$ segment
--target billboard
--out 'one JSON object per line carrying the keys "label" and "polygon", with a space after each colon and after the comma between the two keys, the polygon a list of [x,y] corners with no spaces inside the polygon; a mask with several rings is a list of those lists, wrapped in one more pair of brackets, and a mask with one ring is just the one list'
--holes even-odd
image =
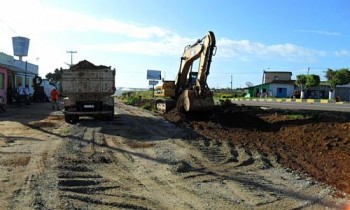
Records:
{"label": "billboard", "polygon": [[161,80],[161,71],[159,70],[147,70],[147,79],[152,80]]}
{"label": "billboard", "polygon": [[18,36],[16,37],[12,37],[13,49],[15,57],[16,56],[27,56],[28,54],[29,43],[29,39],[25,37],[22,37]]}

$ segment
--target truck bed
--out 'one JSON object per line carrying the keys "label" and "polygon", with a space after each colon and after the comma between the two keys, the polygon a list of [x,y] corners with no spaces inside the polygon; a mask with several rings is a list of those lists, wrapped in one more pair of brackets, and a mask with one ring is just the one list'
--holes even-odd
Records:
{"label": "truck bed", "polygon": [[114,94],[115,90],[115,81],[114,79],[115,71],[108,68],[104,69],[90,69],[68,70],[64,70],[62,76],[62,94],[67,97],[84,98],[93,100]]}

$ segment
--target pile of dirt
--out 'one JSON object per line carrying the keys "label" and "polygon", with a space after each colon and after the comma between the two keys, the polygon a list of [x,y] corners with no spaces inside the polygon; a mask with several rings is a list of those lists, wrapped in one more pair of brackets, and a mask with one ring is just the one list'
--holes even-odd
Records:
{"label": "pile of dirt", "polygon": [[81,61],[74,65],[70,67],[70,70],[88,69],[90,70],[99,69],[104,69],[109,68],[111,67],[103,66],[104,65],[97,66],[90,62],[86,60],[82,60],[84,61]]}
{"label": "pile of dirt", "polygon": [[233,145],[237,145],[258,151],[276,160],[283,165],[290,168],[301,172],[306,173],[320,181],[331,185],[347,193],[350,193],[350,116],[345,114],[335,113],[316,112],[302,113],[289,113],[278,111],[265,111],[244,107],[232,106],[230,107],[218,107],[211,113],[190,113],[190,114],[178,113],[176,109],[164,114],[164,118],[181,126],[187,127],[204,136],[217,141],[230,141]]}

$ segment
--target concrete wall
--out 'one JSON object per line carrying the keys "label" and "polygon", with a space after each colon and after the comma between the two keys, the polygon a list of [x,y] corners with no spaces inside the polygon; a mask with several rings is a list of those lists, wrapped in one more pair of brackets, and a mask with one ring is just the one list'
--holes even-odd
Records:
{"label": "concrete wall", "polygon": [[292,73],[290,72],[265,72],[265,78],[264,83],[270,83],[275,80],[282,80],[287,81],[291,80]]}
{"label": "concrete wall", "polygon": [[0,96],[4,98],[6,104],[7,102],[7,95],[8,79],[8,73],[7,69],[3,68],[0,67],[0,75],[1,73],[0,80],[1,80],[0,83]]}
{"label": "concrete wall", "polygon": [[286,88],[287,90],[286,94],[286,98],[290,98],[293,94],[294,89],[294,85],[284,84],[270,84],[269,95],[271,97],[277,97],[277,94],[278,88]]}

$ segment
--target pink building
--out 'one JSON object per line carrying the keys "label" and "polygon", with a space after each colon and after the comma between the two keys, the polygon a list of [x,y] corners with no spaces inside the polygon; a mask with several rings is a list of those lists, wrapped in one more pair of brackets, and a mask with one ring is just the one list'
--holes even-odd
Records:
{"label": "pink building", "polygon": [[23,87],[28,84],[31,92],[33,92],[32,86],[33,82],[32,81],[34,76],[38,74],[38,66],[34,64],[28,62],[15,59],[14,57],[1,52],[0,53],[0,96],[5,99],[5,103],[12,103],[8,99],[16,92],[16,88],[20,83]]}
{"label": "pink building", "polygon": [[8,70],[4,68],[0,67],[0,98],[1,96],[4,100],[6,104],[7,102],[7,95],[8,79]]}

